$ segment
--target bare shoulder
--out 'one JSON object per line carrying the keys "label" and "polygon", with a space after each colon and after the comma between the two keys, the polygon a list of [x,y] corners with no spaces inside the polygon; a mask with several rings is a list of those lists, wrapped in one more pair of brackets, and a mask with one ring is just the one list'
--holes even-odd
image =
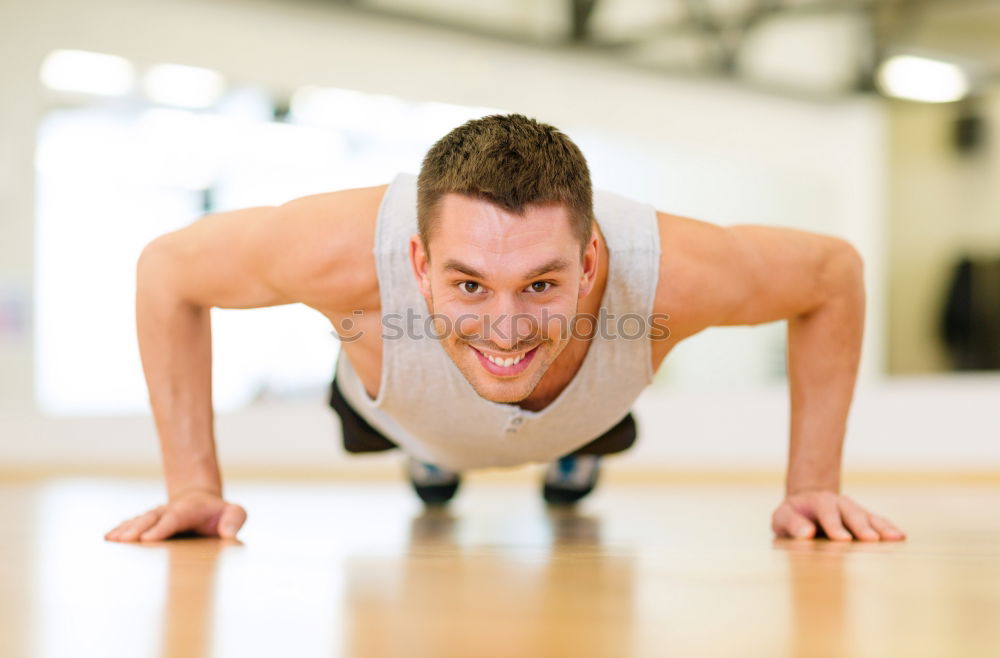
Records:
{"label": "bare shoulder", "polygon": [[672,345],[718,322],[719,308],[733,303],[744,296],[743,283],[727,275],[726,269],[739,247],[732,234],[726,227],[687,217],[657,211],[657,216],[661,250],[658,281],[654,301],[654,312],[668,314]]}
{"label": "bare shoulder", "polygon": [[755,325],[795,317],[810,311],[839,291],[856,285],[863,266],[857,251],[849,242],[837,237],[788,227],[757,225],[722,226],[686,217],[657,212],[662,257],[653,310],[668,315],[672,344],[711,326]]}
{"label": "bare shoulder", "polygon": [[269,250],[282,254],[282,258],[269,258],[267,277],[271,285],[285,296],[329,314],[359,309],[366,310],[378,307],[378,285],[372,249],[378,212],[388,184],[369,187],[347,189],[297,198],[278,207],[276,225],[261,242]]}

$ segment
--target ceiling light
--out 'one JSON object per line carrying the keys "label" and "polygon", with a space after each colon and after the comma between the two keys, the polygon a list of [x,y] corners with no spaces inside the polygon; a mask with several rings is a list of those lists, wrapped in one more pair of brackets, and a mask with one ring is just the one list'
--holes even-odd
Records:
{"label": "ceiling light", "polygon": [[109,96],[123,95],[131,89],[134,81],[134,68],[128,60],[119,56],[79,50],[56,50],[47,55],[43,61],[40,72],[40,78],[43,84],[52,90],[75,92]]}
{"label": "ceiling light", "polygon": [[192,109],[199,109],[213,106],[220,100],[225,88],[225,80],[221,74],[210,69],[172,64],[161,64],[151,68],[144,76],[144,86],[147,96],[153,101],[159,104]]}
{"label": "ceiling light", "polygon": [[969,93],[969,80],[964,70],[957,65],[938,60],[906,55],[891,57],[883,63],[878,72],[877,79],[880,87],[885,94],[899,98],[924,102],[941,103],[959,101]]}

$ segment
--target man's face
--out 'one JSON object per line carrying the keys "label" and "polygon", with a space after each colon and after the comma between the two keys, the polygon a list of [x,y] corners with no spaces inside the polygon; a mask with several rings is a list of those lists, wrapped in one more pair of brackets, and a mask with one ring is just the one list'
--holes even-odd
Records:
{"label": "man's face", "polygon": [[418,236],[411,237],[410,256],[419,285],[434,320],[434,329],[447,353],[480,396],[495,402],[514,403],[527,398],[568,343],[579,300],[591,291],[596,274],[598,253],[596,237],[592,237],[581,260],[579,241],[572,234],[565,206],[558,204],[528,206],[523,216],[514,215],[486,201],[457,194],[444,195],[427,254]]}

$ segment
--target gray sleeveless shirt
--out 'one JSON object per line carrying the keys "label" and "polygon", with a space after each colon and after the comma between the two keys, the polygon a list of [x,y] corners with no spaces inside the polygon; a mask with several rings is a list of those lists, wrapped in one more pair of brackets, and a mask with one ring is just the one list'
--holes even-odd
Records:
{"label": "gray sleeveless shirt", "polygon": [[596,333],[576,374],[557,398],[541,411],[524,410],[516,405],[489,401],[479,396],[433,335],[412,335],[393,329],[386,317],[426,317],[428,312],[409,261],[408,240],[416,231],[416,176],[400,172],[390,184],[379,209],[374,248],[383,318],[383,337],[380,387],[376,400],[371,399],[344,352],[338,357],[336,381],[345,399],[375,428],[413,457],[452,470],[553,461],[604,434],[627,414],[633,401],[652,380],[651,347],[647,332],[637,330],[639,316],[644,323],[650,317],[658,275],[660,247],[654,207],[606,191],[594,190],[594,211],[609,251],[607,282],[601,306],[609,331]]}

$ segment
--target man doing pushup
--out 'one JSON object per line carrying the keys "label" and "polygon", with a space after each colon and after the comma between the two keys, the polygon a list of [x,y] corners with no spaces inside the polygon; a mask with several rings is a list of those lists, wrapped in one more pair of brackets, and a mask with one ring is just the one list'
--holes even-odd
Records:
{"label": "man doing pushup", "polygon": [[456,493],[466,469],[547,462],[542,492],[549,504],[572,504],[595,488],[602,456],[624,451],[637,439],[630,407],[676,344],[708,327],[787,321],[791,404],[790,449],[784,499],[772,515],[772,530],[778,537],[895,540],[906,537],[894,524],[839,493],[841,450],[859,362],[865,303],[861,258],[851,244],[837,238],[792,229],[749,225],[725,227],[675,215],[603,190],[592,191],[588,166],[579,148],[561,131],[520,114],[487,116],[461,125],[432,145],[417,176],[398,174],[390,184],[305,196],[277,206],[214,213],[153,241],[142,251],[137,270],[137,321],[140,350],[163,457],[169,501],[117,526],[105,538],[120,541],[160,540],[182,532],[232,538],[247,518],[244,508],[224,499],[215,451],[211,389],[210,308],[251,308],[302,302],[325,315],[343,342],[329,401],[340,418],[347,452],[402,449],[415,491],[428,504],[444,504]]}

